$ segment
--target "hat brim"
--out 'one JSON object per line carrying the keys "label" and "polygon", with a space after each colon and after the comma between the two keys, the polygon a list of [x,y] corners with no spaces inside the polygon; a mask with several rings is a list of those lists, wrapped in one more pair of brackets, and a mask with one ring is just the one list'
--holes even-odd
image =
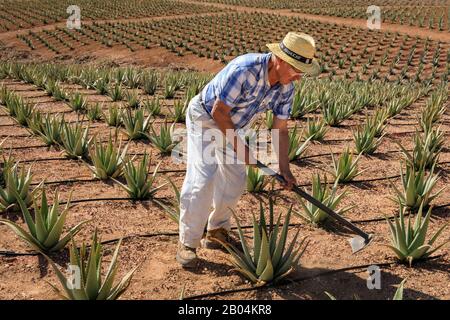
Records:
{"label": "hat brim", "polygon": [[270,51],[276,55],[276,56],[285,61],[297,69],[307,74],[312,76],[316,76],[319,75],[320,71],[320,66],[316,58],[313,59],[311,64],[307,64],[300,62],[289,56],[281,50],[279,43],[272,43],[270,44],[266,44]]}

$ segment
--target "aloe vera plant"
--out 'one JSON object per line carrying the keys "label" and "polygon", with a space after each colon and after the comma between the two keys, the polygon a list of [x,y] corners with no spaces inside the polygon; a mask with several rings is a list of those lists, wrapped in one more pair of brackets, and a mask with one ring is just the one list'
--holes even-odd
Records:
{"label": "aloe vera plant", "polygon": [[381,137],[387,126],[386,122],[388,118],[388,114],[386,109],[379,109],[371,116],[366,116],[366,118],[365,127],[369,128],[373,128],[375,132],[374,137]]}
{"label": "aloe vera plant", "polygon": [[48,114],[43,118],[42,125],[42,130],[39,134],[46,145],[62,145],[63,143],[62,139],[63,131],[64,126],[65,122],[63,117],[59,118]]}
{"label": "aloe vera plant", "polygon": [[97,103],[87,109],[87,115],[86,113],[87,118],[91,121],[97,121],[101,120],[102,116],[102,107],[97,101]]}
{"label": "aloe vera plant", "polygon": [[159,98],[155,98],[151,100],[147,100],[143,103],[143,107],[153,116],[157,116],[161,114],[161,104]]}
{"label": "aloe vera plant", "polygon": [[66,245],[81,229],[82,225],[88,222],[88,220],[79,223],[73,227],[63,236],[63,231],[70,204],[70,198],[63,211],[59,214],[59,195],[56,191],[53,203],[50,209],[47,199],[45,189],[43,189],[39,208],[38,204],[39,200],[33,197],[34,211],[34,220],[27,207],[27,204],[16,194],[17,201],[21,208],[24,220],[26,223],[28,231],[24,229],[14,222],[4,219],[0,219],[0,222],[8,226],[22,239],[34,249],[46,254],[63,249]]}
{"label": "aloe vera plant", "polygon": [[362,174],[365,170],[358,171],[358,162],[361,156],[361,153],[353,160],[353,156],[348,147],[340,156],[337,160],[332,152],[331,154],[333,167],[334,171],[332,173],[336,181],[341,182],[348,182],[354,180],[358,175]]}
{"label": "aloe vera plant", "polygon": [[100,241],[97,236],[97,229],[93,236],[89,250],[84,242],[79,250],[73,240],[70,249],[70,267],[79,271],[79,279],[67,279],[52,260],[48,259],[58,278],[63,289],[62,291],[56,287],[52,285],[53,289],[57,292],[60,297],[67,300],[116,300],[126,291],[129,286],[137,267],[128,272],[120,281],[115,283],[115,279],[119,268],[118,258],[121,240],[118,243],[113,254],[108,268],[106,273],[102,278],[102,261],[104,257],[103,249]]}
{"label": "aloe vera plant", "polygon": [[78,112],[83,112],[87,110],[88,108],[88,103],[86,97],[84,97],[81,93],[77,92],[71,96],[69,101],[69,105],[72,110]]}
{"label": "aloe vera plant", "polygon": [[174,123],[169,126],[166,121],[160,126],[159,134],[156,132],[153,126],[150,127],[151,131],[148,138],[152,143],[161,153],[161,154],[166,155],[170,154],[173,149],[178,143],[178,141],[174,141],[173,137]]}
{"label": "aloe vera plant", "polygon": [[144,73],[143,78],[142,76],[143,89],[146,94],[150,95],[154,95],[157,89],[158,84],[159,82],[158,75],[157,73],[153,71],[149,71],[149,72]]}
{"label": "aloe vera plant", "polygon": [[9,165],[3,169],[2,173],[5,181],[5,188],[0,187],[0,212],[2,212],[10,209],[15,210],[19,208],[18,202],[18,198],[22,199],[27,206],[31,203],[33,195],[35,191],[32,192],[30,189],[30,185],[32,181],[31,166],[27,171],[22,167],[19,172],[18,162],[13,165]]}
{"label": "aloe vera plant", "polygon": [[110,87],[108,91],[108,95],[114,102],[122,100],[124,95],[122,86],[120,84],[116,83],[116,84]]}
{"label": "aloe vera plant", "polygon": [[431,238],[427,243],[426,239],[432,208],[429,208],[425,218],[423,218],[423,204],[421,204],[417,213],[414,224],[411,223],[411,216],[410,214],[406,220],[405,215],[406,208],[400,205],[399,217],[395,216],[393,222],[386,218],[391,232],[391,245],[387,245],[396,255],[401,262],[408,262],[411,267],[413,261],[423,259],[428,257],[435,252],[448,243],[450,240],[445,241],[440,245],[432,249],[433,245],[447,226],[445,223]]}
{"label": "aloe vera plant", "polygon": [[256,193],[264,191],[265,188],[270,181],[271,180],[267,179],[263,172],[259,169],[251,166],[247,166],[247,191],[252,193]]}
{"label": "aloe vera plant", "polygon": [[145,153],[141,161],[139,161],[136,166],[133,162],[134,158],[126,160],[123,168],[123,173],[126,180],[126,185],[119,182],[121,186],[125,189],[131,198],[138,200],[147,199],[153,196],[164,184],[157,187],[153,187],[157,177],[160,164],[160,162],[156,167],[152,175],[148,178],[150,162],[149,155]]}
{"label": "aloe vera plant", "polygon": [[292,161],[298,159],[304,152],[307,148],[311,139],[311,136],[302,143],[301,138],[302,140],[302,134],[298,132],[297,125],[295,125],[295,127],[289,131],[288,135],[289,141],[288,156],[290,161]]}
{"label": "aloe vera plant", "polygon": [[232,245],[218,240],[232,256],[232,262],[237,271],[252,282],[260,286],[270,283],[276,282],[289,275],[297,266],[300,258],[306,249],[305,238],[297,245],[297,241],[300,229],[297,231],[293,239],[289,245],[287,243],[287,238],[291,213],[290,208],[285,216],[283,225],[281,225],[281,220],[282,214],[280,214],[275,225],[273,221],[274,217],[274,207],[273,200],[269,197],[269,212],[270,220],[268,226],[264,217],[265,211],[263,206],[260,202],[260,213],[258,223],[253,213],[253,243],[251,247],[248,245],[240,224],[236,216],[234,215],[238,230],[240,241],[243,251],[236,248]]}
{"label": "aloe vera plant", "polygon": [[163,209],[170,219],[178,224],[179,223],[180,215],[180,191],[173,181],[169,178],[167,178],[167,179],[171,185],[175,195],[174,199],[169,202],[171,203],[166,203],[159,200],[160,199],[155,199],[154,201],[160,205]]}
{"label": "aloe vera plant", "polygon": [[77,159],[78,158],[85,158],[88,154],[89,148],[92,138],[88,138],[89,127],[83,128],[81,123],[77,123],[74,125],[70,125],[64,121],[62,131],[62,143],[64,147],[66,156],[69,158]]}
{"label": "aloe vera plant", "polygon": [[306,129],[304,136],[305,139],[309,139],[311,141],[323,141],[324,137],[328,130],[328,128],[326,125],[325,121],[315,118],[311,121],[309,117],[307,120]]}
{"label": "aloe vera plant", "polygon": [[429,169],[437,164],[439,157],[443,144],[443,134],[439,137],[435,135],[435,130],[428,133],[425,133],[423,138],[417,130],[414,139],[414,148],[412,153],[408,152],[403,146],[403,145],[397,142],[397,144],[401,149],[403,154],[407,161],[413,164],[416,170],[418,170],[423,167],[426,169]]}
{"label": "aloe vera plant", "polygon": [[[312,177],[312,191],[311,195],[316,199],[339,214],[345,213],[353,207],[347,207],[337,210],[336,208],[347,194],[347,192],[345,191],[337,195],[338,181],[337,179],[331,188],[327,185],[327,181],[326,176],[322,185],[320,175],[315,173]],[[310,223],[317,225],[323,222],[328,218],[328,214],[322,210],[310,203],[306,203],[300,196],[296,196],[301,205],[304,210],[299,212],[293,210],[293,212]]]}
{"label": "aloe vera plant", "polygon": [[274,115],[272,110],[267,110],[265,113],[265,122],[267,129],[271,130],[273,127],[274,119]]}
{"label": "aloe vera plant", "polygon": [[111,134],[110,134],[108,142],[106,146],[99,141],[94,139],[93,147],[90,152],[90,157],[92,161],[93,165],[93,169],[95,176],[100,179],[105,180],[109,178],[115,178],[119,177],[122,173],[122,169],[125,157],[126,157],[128,146],[126,146],[121,151],[121,143],[117,146],[112,140]]}
{"label": "aloe vera plant", "polygon": [[400,169],[400,173],[402,185],[402,192],[393,184],[392,185],[397,196],[391,199],[410,210],[417,210],[422,205],[426,207],[436,198],[441,194],[444,189],[444,187],[435,193],[432,193],[440,176],[434,174],[434,165],[430,170],[427,176],[423,167],[416,170],[413,164],[406,162],[406,170],[404,174],[401,165]]}
{"label": "aloe vera plant", "polygon": [[28,126],[28,119],[32,117],[32,116],[35,112],[35,106],[20,99],[20,103],[16,105],[15,112],[15,117],[18,123],[23,126]]}
{"label": "aloe vera plant", "polygon": [[106,122],[109,126],[115,127],[119,127],[122,123],[122,109],[116,105],[113,105],[108,107],[108,111],[107,113],[103,113],[103,116]]}
{"label": "aloe vera plant", "polygon": [[40,135],[42,134],[42,130],[43,122],[42,113],[40,112],[32,112],[32,113],[28,119],[27,117],[27,125],[29,129],[34,133],[32,134]]}
{"label": "aloe vera plant", "polygon": [[135,109],[140,107],[141,103],[138,94],[136,90],[129,90],[125,92],[125,98],[129,107]]}
{"label": "aloe vera plant", "polygon": [[147,133],[151,125],[151,120],[152,116],[148,115],[145,119],[143,108],[140,108],[132,112],[129,108],[122,115],[122,120],[125,127],[126,133],[130,140],[134,140],[145,139],[147,138]]}
{"label": "aloe vera plant", "polygon": [[380,144],[384,134],[377,138],[375,136],[376,132],[375,128],[366,125],[364,126],[360,126],[355,130],[353,132],[353,137],[355,144],[355,148],[358,154],[359,153],[368,155],[373,154]]}
{"label": "aloe vera plant", "polygon": [[179,100],[175,100],[174,103],[173,111],[170,109],[169,109],[172,114],[173,118],[173,121],[176,122],[180,123],[181,122],[185,122],[186,118],[186,114],[188,105],[188,103],[183,103],[183,101]]}

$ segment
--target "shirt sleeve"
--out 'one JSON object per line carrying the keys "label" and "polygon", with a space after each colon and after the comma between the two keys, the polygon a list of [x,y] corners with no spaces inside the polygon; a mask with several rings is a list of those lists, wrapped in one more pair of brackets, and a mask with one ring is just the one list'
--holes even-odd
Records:
{"label": "shirt sleeve", "polygon": [[230,66],[229,70],[224,74],[218,82],[215,89],[215,96],[224,103],[232,108],[236,106],[236,103],[239,98],[244,90],[244,86],[247,76],[247,69],[237,66]]}
{"label": "shirt sleeve", "polygon": [[289,119],[292,107],[293,99],[295,90],[293,84],[290,89],[288,91],[281,93],[280,102],[279,100],[278,104],[273,107],[273,112],[276,117],[282,120],[286,120]]}

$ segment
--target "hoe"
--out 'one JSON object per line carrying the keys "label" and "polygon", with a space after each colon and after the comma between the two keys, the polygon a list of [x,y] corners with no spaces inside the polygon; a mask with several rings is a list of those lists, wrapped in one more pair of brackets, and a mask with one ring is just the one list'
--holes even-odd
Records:
{"label": "hoe", "polygon": [[[294,185],[292,191],[293,191],[300,196],[328,214],[331,217],[347,227],[358,235],[349,240],[353,254],[363,249],[369,244],[373,237],[373,235],[365,232],[357,227],[352,223],[344,218],[322,203],[310,195],[299,188],[298,186]],[[276,178],[280,183],[285,183],[285,179],[279,174],[274,171],[259,161],[257,161],[257,167],[267,174],[271,176]]]}

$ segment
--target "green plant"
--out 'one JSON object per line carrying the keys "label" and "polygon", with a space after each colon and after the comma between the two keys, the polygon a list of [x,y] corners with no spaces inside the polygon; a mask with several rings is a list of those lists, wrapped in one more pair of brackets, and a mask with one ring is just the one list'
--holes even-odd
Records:
{"label": "green plant", "polygon": [[102,116],[102,106],[97,102],[96,104],[92,106],[87,109],[87,118],[92,121],[97,121],[101,120]]}
{"label": "green plant", "polygon": [[370,130],[368,129],[372,127],[375,132],[373,137],[381,137],[387,125],[386,120],[387,122],[388,116],[387,109],[382,108],[384,109],[377,109],[373,115],[369,117],[370,116],[366,116],[366,121],[364,125],[366,128],[366,130]]}
{"label": "green plant", "polygon": [[174,123],[169,126],[166,121],[162,125],[161,123],[159,134],[154,130],[153,124],[150,128],[151,132],[148,136],[148,138],[157,149],[164,155],[170,154],[173,149],[178,143],[178,141],[175,141],[173,138]]}
{"label": "green plant", "polygon": [[144,116],[144,109],[140,108],[132,112],[130,109],[126,109],[126,111],[122,113],[122,120],[125,127],[126,133],[130,140],[136,140],[143,139],[147,138],[146,132],[147,133],[151,125],[151,115],[148,115],[146,119]]}
{"label": "green plant", "polygon": [[365,126],[361,126],[357,127],[357,129],[353,131],[353,136],[355,144],[355,148],[357,153],[366,154],[373,154],[379,145],[384,134],[377,138],[375,137],[376,131],[374,127],[370,127],[366,124]]}
{"label": "green plant", "polygon": [[42,125],[42,130],[40,133],[41,137],[46,145],[60,145],[63,143],[62,138],[63,130],[65,122],[63,117],[59,118],[48,114],[43,118]]}
{"label": "green plant", "polygon": [[179,224],[180,214],[179,209],[180,211],[180,191],[175,184],[170,178],[167,178],[167,179],[171,185],[175,196],[173,200],[168,204],[159,200],[160,199],[155,199],[155,202],[159,204],[163,209],[171,220]]}
{"label": "green plant", "polygon": [[19,163],[16,163],[13,165],[10,164],[3,168],[2,176],[5,182],[5,188],[0,187],[0,212],[6,211],[10,209],[15,210],[19,208],[19,203],[18,198],[20,197],[24,201],[25,205],[29,206],[32,200],[32,196],[36,191],[30,192],[30,186],[32,181],[31,166],[27,171],[22,167],[19,173]]}
{"label": "green plant", "polygon": [[38,112],[32,112],[32,113],[28,119],[27,117],[27,125],[29,129],[34,133],[32,134],[41,135],[42,133],[43,128],[43,124],[42,113]]}
{"label": "green plant", "polygon": [[172,114],[174,123],[175,122],[185,122],[186,118],[186,113],[188,105],[187,103],[182,103],[184,102],[180,100],[176,100],[175,102],[174,100],[174,106],[173,111],[170,109],[169,109]]}
{"label": "green plant", "polygon": [[273,127],[274,119],[274,115],[272,110],[267,110],[265,113],[265,122],[267,129],[271,130]]}
{"label": "green plant", "polygon": [[25,102],[22,100],[20,100],[20,103],[16,105],[15,112],[15,117],[18,123],[23,126],[28,126],[28,119],[32,118],[32,115],[37,112],[35,112],[35,106],[34,106],[29,103]]}
{"label": "green plant", "polygon": [[83,112],[87,110],[88,110],[88,105],[87,100],[81,93],[77,92],[70,97],[69,104],[70,108],[74,111],[79,112]]}
{"label": "green plant", "polygon": [[92,140],[93,139],[88,137],[89,127],[83,129],[82,124],[77,122],[75,125],[70,125],[63,121],[62,130],[62,143],[65,150],[66,157],[73,159],[84,158],[88,155],[89,146]]}
{"label": "green plant", "polygon": [[416,210],[422,205],[427,208],[428,204],[441,194],[444,188],[435,193],[432,192],[439,178],[437,174],[434,176],[434,165],[431,169],[428,175],[426,177],[426,172],[423,167],[416,170],[412,163],[406,162],[406,170],[404,174],[401,166],[400,168],[400,172],[402,187],[402,192],[393,184],[392,185],[396,193],[396,197],[391,199],[394,201],[411,210]]}
{"label": "green plant", "polygon": [[106,122],[109,126],[115,127],[119,127],[122,123],[122,109],[115,104],[111,106],[109,106],[108,111],[107,113],[103,113],[103,116]]}
{"label": "green plant", "polygon": [[426,238],[432,209],[430,207],[424,219],[422,212],[423,208],[423,204],[421,204],[415,218],[414,226],[411,223],[411,215],[408,216],[407,223],[406,221],[405,214],[406,208],[400,206],[399,217],[395,216],[393,222],[386,218],[391,232],[391,245],[387,245],[396,255],[401,262],[408,262],[411,267],[413,261],[423,259],[428,257],[433,253],[448,243],[450,240],[448,240],[431,250],[434,243],[438,238],[442,232],[447,226],[447,224],[443,225],[432,237],[427,243]]}
{"label": "green plant", "polygon": [[283,225],[281,226],[281,213],[279,216],[276,223],[273,222],[274,216],[274,208],[273,201],[270,197],[269,204],[269,224],[267,225],[264,217],[265,213],[262,203],[260,203],[260,214],[258,223],[253,214],[253,244],[251,248],[248,244],[236,215],[234,215],[238,230],[242,251],[230,244],[224,243],[218,240],[232,256],[232,262],[238,272],[254,283],[260,286],[264,285],[268,283],[276,282],[289,275],[296,267],[300,258],[308,245],[304,245],[305,239],[303,239],[298,246],[296,246],[299,233],[299,229],[290,244],[287,247],[287,240],[289,225],[291,214],[291,209],[289,209],[285,217]]}
{"label": "green plant", "polygon": [[422,137],[419,132],[416,131],[414,138],[414,148],[412,153],[408,152],[403,146],[403,145],[397,142],[397,144],[401,149],[403,154],[407,161],[414,165],[415,169],[418,170],[423,167],[427,170],[437,164],[439,157],[440,152],[442,148],[443,142],[443,134],[440,139],[434,135],[432,131]]}
{"label": "green plant", "polygon": [[97,229],[92,238],[91,244],[89,248],[89,255],[87,252],[88,248],[84,242],[79,250],[73,241],[70,247],[70,266],[80,271],[79,286],[68,279],[63,274],[52,260],[48,259],[56,274],[64,291],[64,293],[52,285],[53,289],[64,299],[71,300],[116,300],[124,293],[129,286],[137,267],[133,269],[124,276],[121,281],[115,284],[114,283],[118,269],[118,258],[121,240],[118,243],[111,259],[107,273],[102,280],[102,262],[104,253],[101,243],[97,237]]}
{"label": "green plant", "polygon": [[307,120],[306,128],[306,132],[304,133],[304,137],[305,139],[309,139],[311,141],[323,141],[324,137],[328,130],[328,128],[326,125],[325,121],[314,118],[311,122],[309,117]]}
{"label": "green plant", "polygon": [[121,85],[117,83],[115,85],[110,87],[108,91],[108,95],[114,102],[119,101],[123,99],[123,89]]}
{"label": "green plant", "polygon": [[143,84],[143,89],[146,94],[150,95],[154,95],[157,89],[158,83],[158,77],[157,73],[153,71],[149,71],[149,72],[144,73],[142,80]]}
{"label": "green plant", "polygon": [[[338,195],[337,196],[338,180],[336,180],[331,188],[327,185],[327,181],[326,176],[323,185],[321,182],[320,175],[315,173],[312,177],[312,191],[311,195],[325,205],[333,210],[336,210],[336,208],[344,197],[346,196],[347,192],[345,191]],[[328,214],[322,210],[310,203],[306,203],[300,196],[296,196],[301,205],[304,210],[299,212],[293,211],[293,212],[310,223],[315,224],[319,224],[328,218]],[[353,207],[345,207],[347,208],[340,209],[335,212],[341,214],[351,209]]]}
{"label": "green plant", "polygon": [[151,100],[147,100],[143,103],[143,107],[148,111],[150,115],[155,116],[157,116],[161,114],[161,105],[159,99],[160,98],[155,98]]}
{"label": "green plant", "polygon": [[105,180],[109,178],[116,178],[122,174],[123,163],[127,153],[128,146],[124,146],[126,147],[121,150],[121,142],[118,147],[112,140],[111,134],[110,134],[108,143],[105,147],[100,141],[94,140],[93,147],[90,152],[90,156],[93,164],[93,169],[95,176],[100,179]]}
{"label": "green plant", "polygon": [[331,155],[334,172],[332,173],[336,181],[341,182],[347,182],[351,181],[356,177],[365,171],[365,170],[358,171],[358,162],[361,156],[361,153],[353,161],[353,156],[348,147],[340,156],[337,160],[332,152]]}
{"label": "green plant", "polygon": [[136,90],[127,90],[125,93],[125,98],[129,107],[134,109],[139,108],[141,104],[138,94]]}
{"label": "green plant", "polygon": [[27,207],[27,205],[16,193],[16,197],[22,211],[24,220],[29,231],[27,231],[14,222],[4,219],[0,219],[0,223],[4,224],[11,228],[16,234],[36,250],[46,254],[52,252],[58,251],[64,248],[69,241],[80,231],[82,225],[89,221],[87,220],[79,223],[73,227],[62,237],[64,227],[70,203],[70,198],[64,209],[59,215],[59,196],[57,191],[55,194],[53,204],[50,209],[47,199],[45,188],[42,192],[40,208],[38,205],[39,201],[35,198],[33,199],[34,209],[34,220]]}
{"label": "green plant", "polygon": [[150,178],[148,177],[149,171],[150,160],[148,155],[146,152],[141,160],[136,166],[133,162],[134,158],[125,161],[123,169],[123,173],[126,180],[127,186],[119,182],[122,187],[126,190],[130,197],[137,200],[146,199],[152,197],[154,193],[162,187],[163,185],[156,187],[152,187],[155,181],[158,174],[159,164],[156,167],[153,173]]}
{"label": "green plant", "polygon": [[289,141],[288,156],[290,161],[292,161],[298,159],[304,152],[306,150],[311,139],[311,137],[307,139],[302,143],[301,139],[302,139],[303,134],[299,134],[297,128],[297,124],[293,129],[289,130],[288,137]]}
{"label": "green plant", "polygon": [[260,170],[251,166],[247,166],[247,191],[253,193],[263,192],[265,188],[270,181],[270,180],[266,178],[265,174]]}

